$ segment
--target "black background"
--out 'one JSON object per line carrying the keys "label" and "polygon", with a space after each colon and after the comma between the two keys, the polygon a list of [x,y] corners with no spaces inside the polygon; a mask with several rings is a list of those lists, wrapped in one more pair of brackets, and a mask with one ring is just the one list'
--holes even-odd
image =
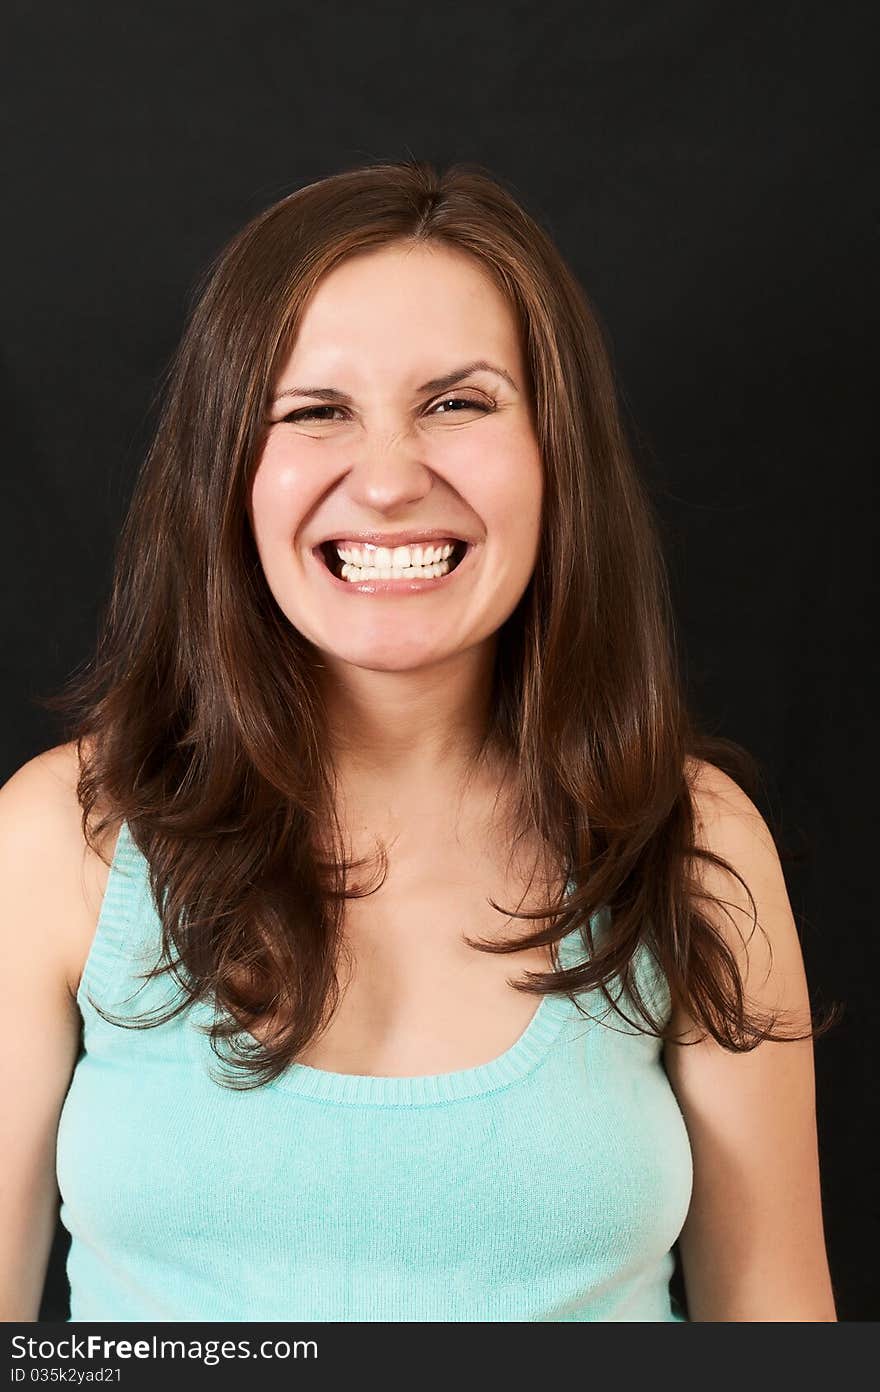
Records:
{"label": "black background", "polygon": [[[10,8],[0,85],[7,106],[2,269],[3,510],[2,779],[61,735],[36,702],[90,654],[109,581],[113,546],[152,423],[157,380],[180,334],[192,282],[221,245],[255,213],[305,182],[365,161],[408,156],[479,161],[504,180],[549,230],[585,285],[609,336],[629,427],[662,522],[691,697],[707,728],[745,742],[765,765],[770,809],[801,858],[785,868],[815,1002],[846,1001],[846,1020],[815,1052],[827,1242],[840,1320],[878,1318],[874,1255],[880,1238],[876,1178],[877,959],[875,699],[877,685],[872,326],[877,255],[870,84],[876,68],[867,4],[561,3],[461,6],[232,3],[67,4],[49,0]],[[41,1317],[66,1318],[65,1235],[58,1231]]]}

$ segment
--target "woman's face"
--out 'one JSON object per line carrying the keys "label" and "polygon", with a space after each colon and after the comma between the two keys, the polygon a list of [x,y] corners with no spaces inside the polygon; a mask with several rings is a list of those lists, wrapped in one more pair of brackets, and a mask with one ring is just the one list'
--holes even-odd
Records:
{"label": "woman's face", "polygon": [[[371,670],[406,671],[441,664],[486,641],[513,612],[534,569],[539,538],[543,477],[514,314],[475,259],[439,245],[393,245],[351,257],[324,277],[307,303],[292,352],[273,387],[268,433],[253,481],[248,507],[257,548],[270,590],[291,624],[326,656],[328,667],[340,663]],[[445,559],[439,577],[424,569],[429,544]],[[396,562],[391,578],[373,573]],[[415,543],[423,550],[395,550]]]}

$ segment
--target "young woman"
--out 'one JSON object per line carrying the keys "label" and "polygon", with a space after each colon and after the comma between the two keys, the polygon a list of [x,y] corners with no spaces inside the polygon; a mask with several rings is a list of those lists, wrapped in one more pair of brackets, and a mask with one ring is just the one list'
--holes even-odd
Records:
{"label": "young woman", "polygon": [[69,714],[68,741],[23,765],[0,791],[5,1133],[0,1301],[5,1318],[36,1319],[61,1192],[73,1320],[835,1321],[822,1224],[812,1054],[813,1027],[802,956],[773,837],[745,788],[755,767],[736,745],[697,736],[679,686],[663,563],[649,504],[625,445],[606,348],[587,298],[543,228],[481,169],[410,163],[354,169],[298,190],[247,225],[210,269],[169,374],[161,419],[124,528],[104,634],[91,670],[52,704]]}

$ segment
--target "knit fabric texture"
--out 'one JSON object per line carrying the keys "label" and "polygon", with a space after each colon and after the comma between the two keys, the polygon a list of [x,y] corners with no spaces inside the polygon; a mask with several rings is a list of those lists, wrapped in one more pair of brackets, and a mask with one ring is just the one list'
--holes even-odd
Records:
{"label": "knit fabric texture", "polygon": [[[669,1291],[675,1244],[691,1203],[692,1155],[684,1120],[662,1065],[660,1040],[621,1019],[600,990],[578,996],[587,1019],[567,996],[539,996],[535,1015],[515,1044],[493,1061],[460,1071],[413,1077],[348,1076],[294,1063],[273,1084],[236,1092],[216,1081],[223,1070],[206,1034],[215,1015],[212,1004],[198,1001],[165,1025],[138,1030],[107,1023],[93,1006],[130,1016],[175,1002],[179,989],[167,975],[141,986],[137,973],[159,962],[160,924],[144,857],[123,822],[78,997],[84,1041],[58,1122],[57,1167],[62,1222],[69,1232],[70,1321],[682,1321],[686,1317]],[[636,977],[667,1020],[669,989],[646,945],[636,954]],[[578,929],[561,944],[562,966],[585,960],[585,938]],[[592,925],[597,941],[607,918],[600,913]],[[632,1021],[636,1008],[618,997]]]}

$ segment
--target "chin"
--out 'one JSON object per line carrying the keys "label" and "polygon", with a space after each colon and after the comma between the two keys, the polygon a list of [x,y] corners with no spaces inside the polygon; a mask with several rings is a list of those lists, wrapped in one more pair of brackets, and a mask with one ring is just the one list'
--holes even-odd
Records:
{"label": "chin", "polygon": [[440,655],[432,654],[415,655],[389,654],[385,656],[374,653],[367,655],[334,655],[337,661],[347,666],[360,670],[376,672],[413,672],[429,668],[441,663],[453,654]]}

